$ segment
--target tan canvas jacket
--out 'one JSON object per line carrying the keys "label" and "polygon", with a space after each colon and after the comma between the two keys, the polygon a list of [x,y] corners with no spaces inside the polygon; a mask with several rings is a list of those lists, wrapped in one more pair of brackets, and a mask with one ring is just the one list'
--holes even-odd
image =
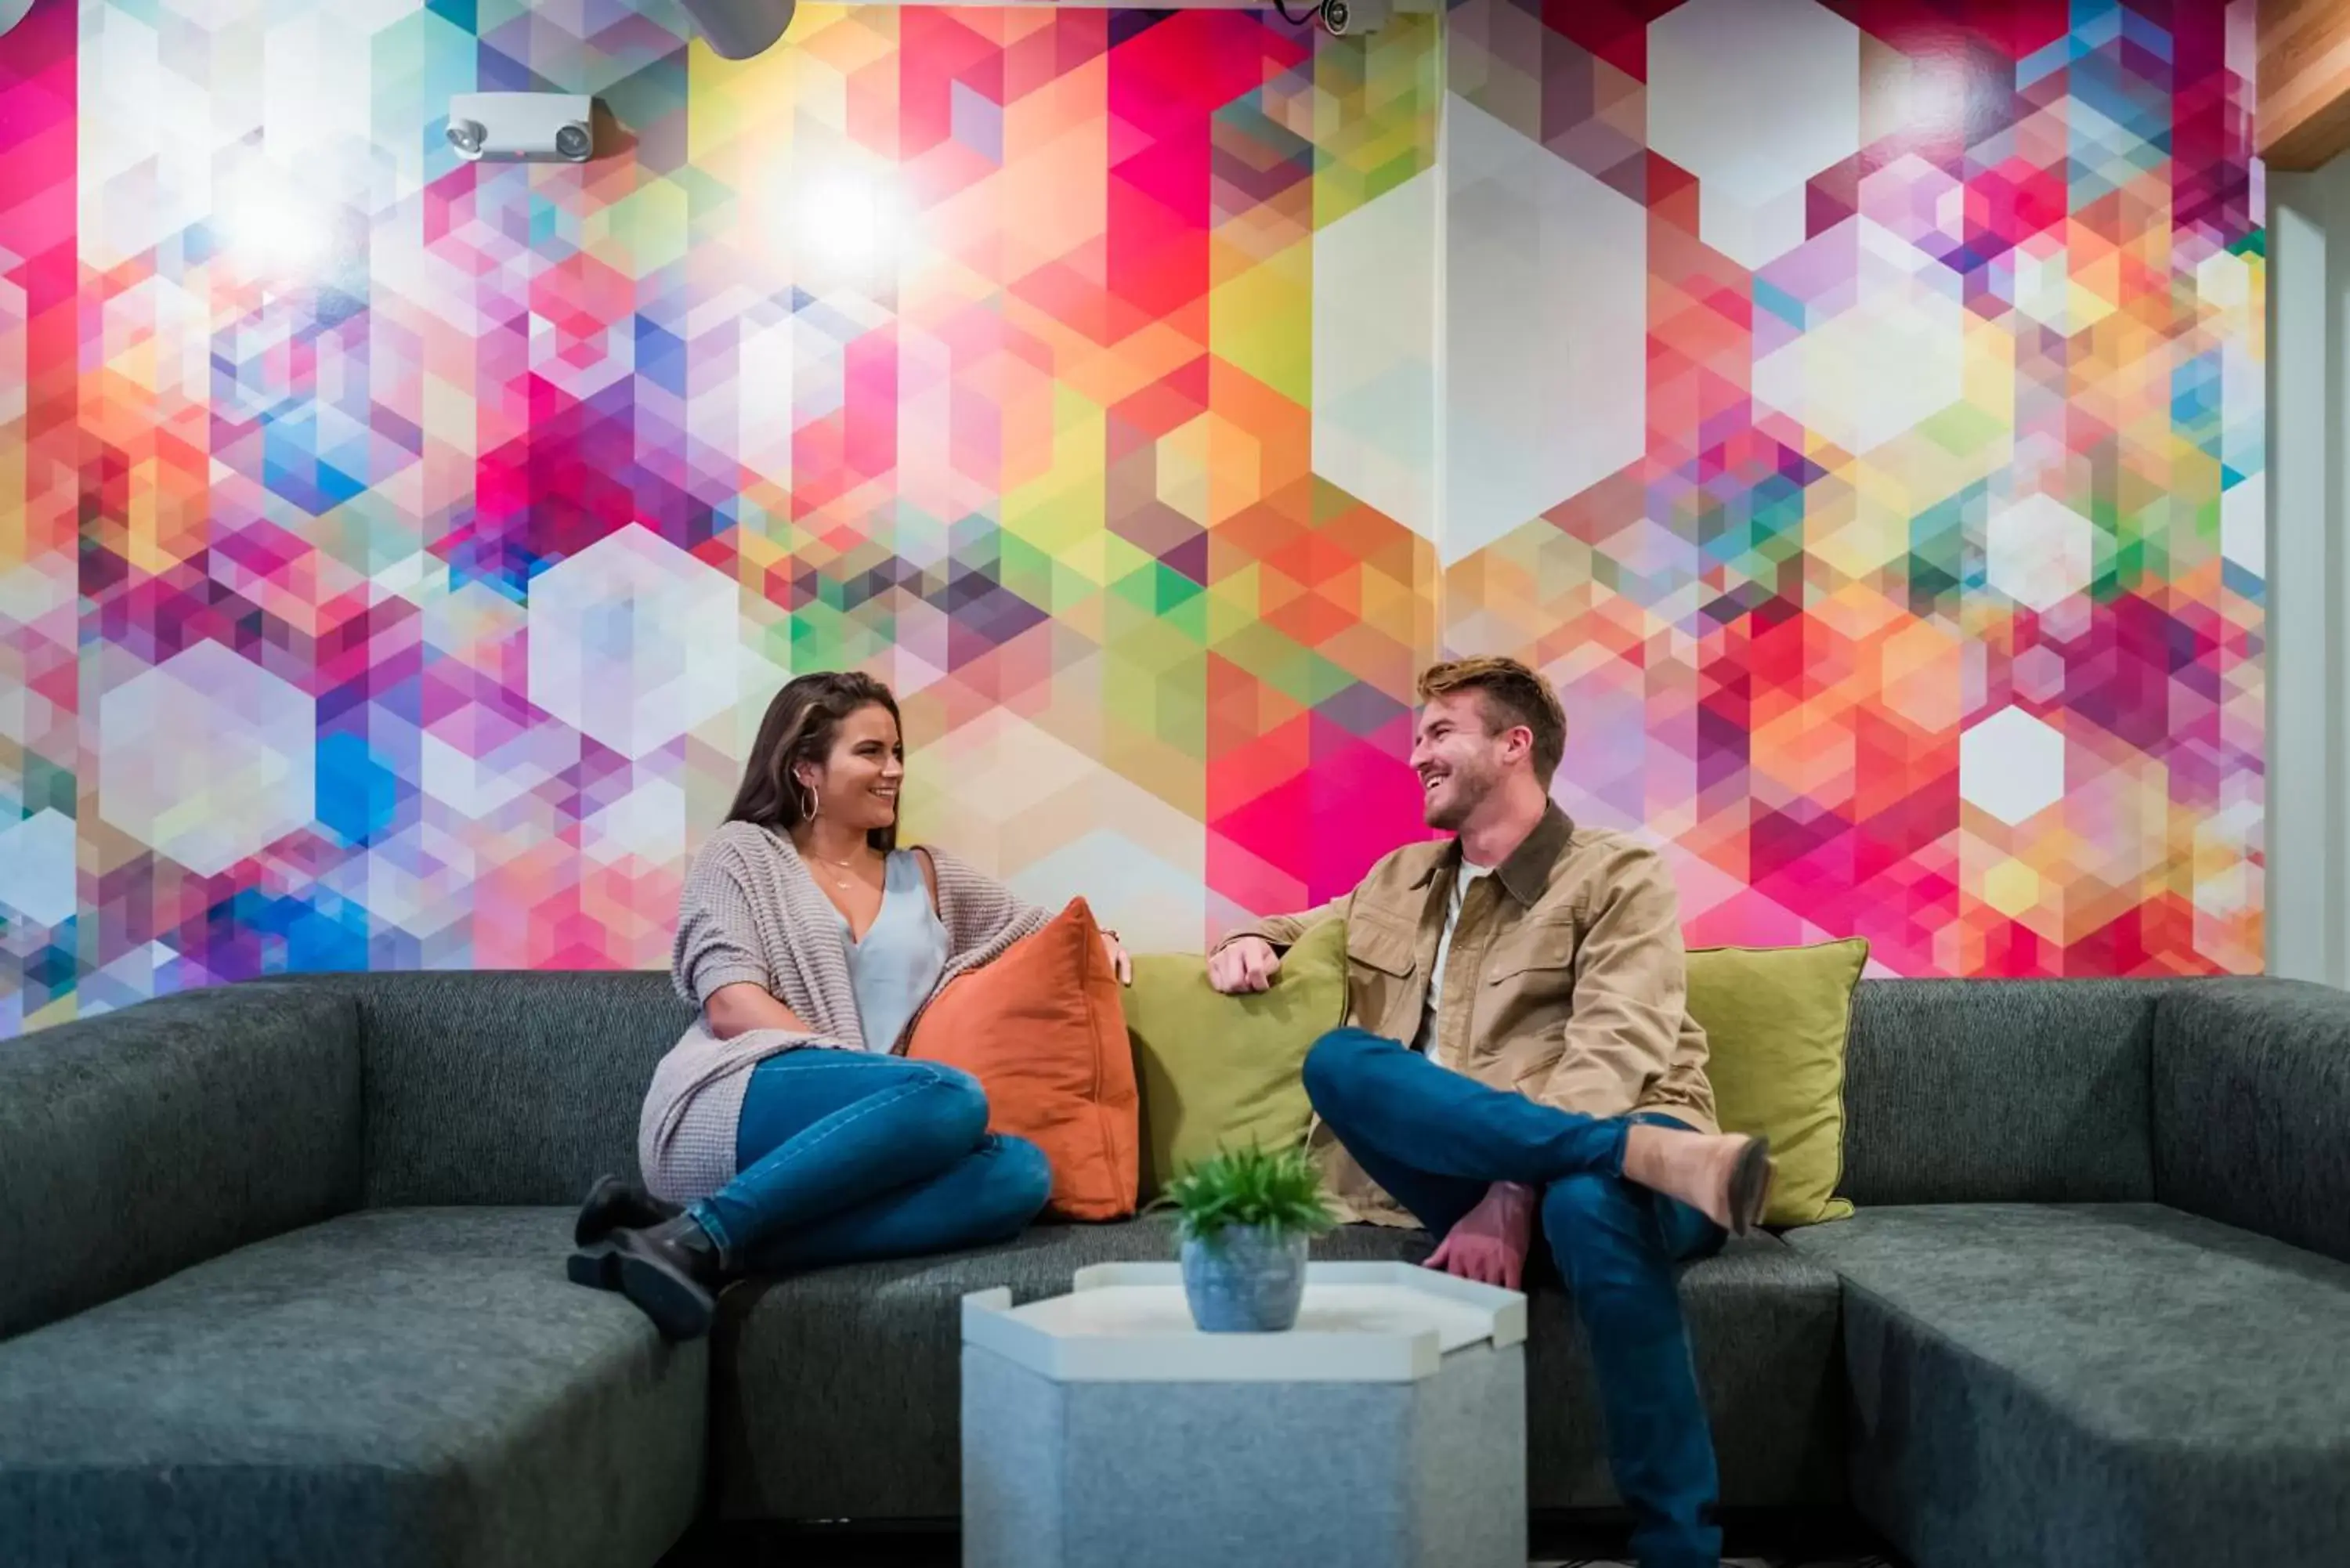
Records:
{"label": "tan canvas jacket", "polygon": [[[1449,955],[1430,1054],[1440,1065],[1560,1107],[1605,1117],[1645,1110],[1667,1113],[1704,1133],[1717,1131],[1704,1031],[1686,1012],[1685,961],[1675,888],[1660,855],[1622,833],[1577,827],[1555,805],[1515,853],[1467,890]],[[1461,857],[1457,839],[1410,845],[1382,858],[1351,894],[1301,915],[1273,918],[1228,935],[1220,945],[1253,934],[1284,950],[1314,925],[1335,917],[1347,920],[1349,1023],[1408,1044],[1419,1034],[1430,971]],[[1312,1144],[1333,1192],[1354,1218],[1387,1224],[1417,1223],[1359,1169],[1316,1119]]]}

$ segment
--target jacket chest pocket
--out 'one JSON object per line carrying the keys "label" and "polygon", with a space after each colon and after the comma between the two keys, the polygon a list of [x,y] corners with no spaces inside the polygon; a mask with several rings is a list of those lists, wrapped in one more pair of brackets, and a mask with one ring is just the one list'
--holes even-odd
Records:
{"label": "jacket chest pocket", "polygon": [[1417,1031],[1417,1021],[1408,1016],[1418,997],[1414,973],[1418,968],[1415,932],[1400,923],[1352,919],[1347,927],[1347,950],[1351,1020],[1360,1026],[1392,1037],[1408,1038]]}
{"label": "jacket chest pocket", "polygon": [[1497,937],[1487,955],[1481,1010],[1504,1033],[1562,1023],[1572,1011],[1578,933],[1571,919],[1563,918],[1529,923]]}
{"label": "jacket chest pocket", "polygon": [[1574,956],[1571,951],[1538,954],[1497,951],[1488,956],[1485,981],[1488,988],[1513,988],[1519,991],[1571,992],[1574,977]]}
{"label": "jacket chest pocket", "polygon": [[1357,919],[1349,922],[1347,933],[1347,954],[1350,969],[1367,970],[1393,981],[1409,978],[1417,968],[1415,932],[1400,924]]}

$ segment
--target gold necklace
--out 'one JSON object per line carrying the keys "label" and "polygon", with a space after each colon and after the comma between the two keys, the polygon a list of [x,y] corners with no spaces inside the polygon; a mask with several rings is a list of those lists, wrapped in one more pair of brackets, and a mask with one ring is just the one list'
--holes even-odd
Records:
{"label": "gold necklace", "polygon": [[[856,859],[838,861],[813,854],[812,850],[807,853],[806,857],[847,872],[852,872],[858,863]],[[845,891],[851,888],[852,882],[848,877],[836,878],[836,888]]]}

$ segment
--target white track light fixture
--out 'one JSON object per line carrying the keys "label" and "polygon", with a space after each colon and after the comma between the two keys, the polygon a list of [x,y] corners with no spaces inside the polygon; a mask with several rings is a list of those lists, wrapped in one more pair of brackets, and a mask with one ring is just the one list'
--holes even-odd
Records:
{"label": "white track light fixture", "polygon": [[588,161],[594,151],[594,101],[590,96],[535,92],[476,92],[453,95],[444,132],[451,146],[464,160]]}
{"label": "white track light fixture", "polygon": [[681,0],[681,5],[715,54],[729,59],[745,59],[759,54],[781,39],[794,16],[795,0]]}

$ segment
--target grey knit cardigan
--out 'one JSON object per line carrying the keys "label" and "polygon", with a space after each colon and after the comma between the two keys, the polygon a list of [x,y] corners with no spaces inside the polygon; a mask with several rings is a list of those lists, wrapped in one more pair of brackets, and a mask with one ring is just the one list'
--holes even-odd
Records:
{"label": "grey knit cardigan", "polygon": [[[862,1033],[854,992],[845,924],[788,839],[755,825],[730,821],[700,851],[686,878],[671,971],[679,995],[697,1008],[695,1022],[656,1067],[641,1112],[638,1155],[648,1189],[671,1202],[687,1202],[716,1191],[734,1176],[738,1120],[751,1073],[759,1062],[785,1051],[806,1047],[861,1048]],[[929,848],[950,955],[939,984],[988,961],[1047,922],[1048,913],[944,851]],[[764,1028],[722,1040],[709,1033],[701,1007],[721,986],[745,981],[762,986],[813,1028],[810,1033]],[[911,1034],[919,1009],[898,1044]]]}

